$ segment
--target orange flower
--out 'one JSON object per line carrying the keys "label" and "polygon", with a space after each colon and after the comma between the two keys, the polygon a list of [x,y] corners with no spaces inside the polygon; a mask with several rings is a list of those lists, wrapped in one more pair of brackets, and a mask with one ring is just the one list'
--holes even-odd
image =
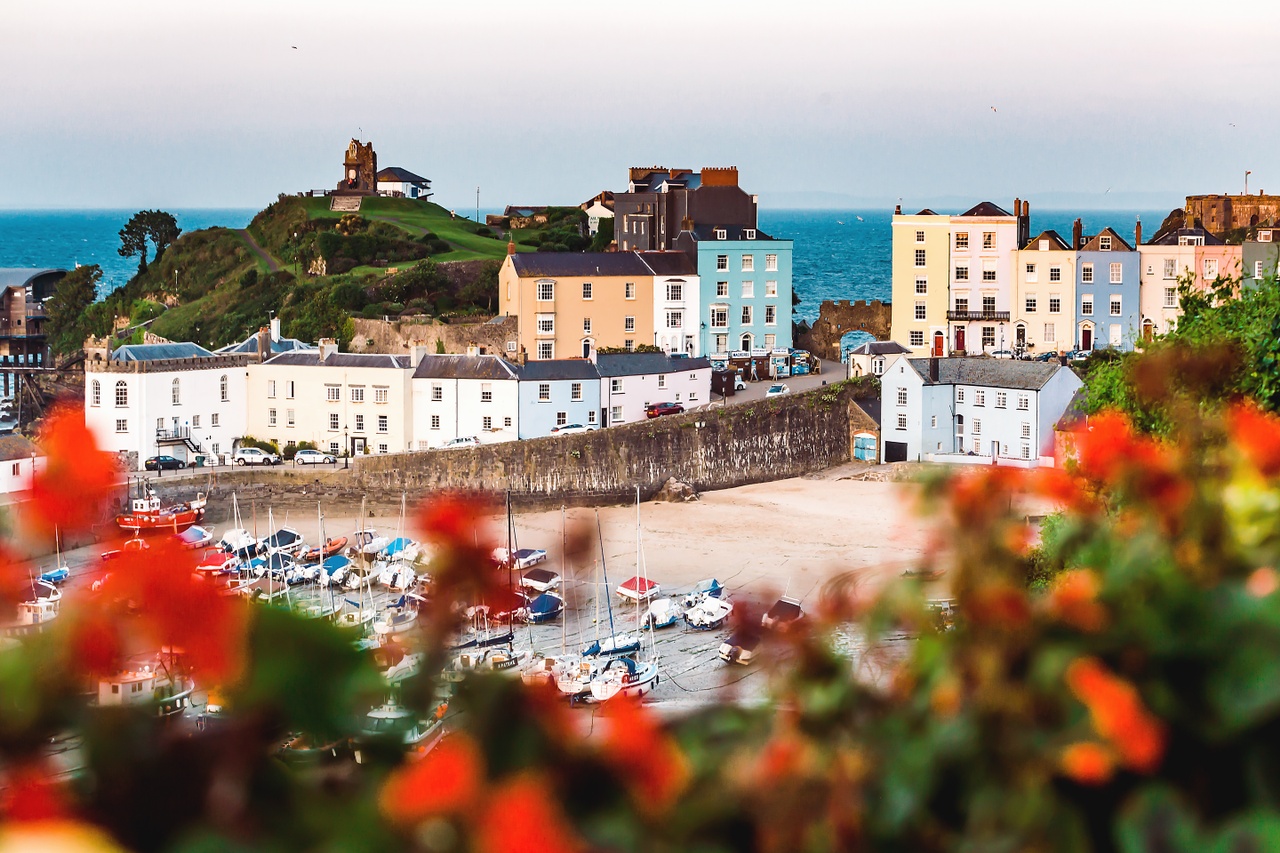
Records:
{"label": "orange flower", "polygon": [[1059,762],[1063,774],[1082,785],[1103,785],[1112,778],[1114,771],[1114,758],[1110,750],[1105,745],[1095,742],[1087,741],[1069,745],[1061,751]]}
{"label": "orange flower", "polygon": [[1004,582],[995,581],[981,584],[963,605],[967,615],[974,624],[1016,629],[1021,628],[1029,622],[1031,613],[1030,603],[1024,590]]}
{"label": "orange flower", "polygon": [[1097,632],[1106,624],[1107,610],[1096,600],[1100,585],[1097,574],[1088,568],[1064,572],[1056,579],[1048,600],[1048,611],[1055,618],[1085,632]]}
{"label": "orange flower", "polygon": [[939,681],[934,687],[930,694],[930,706],[934,713],[940,717],[947,718],[954,717],[962,707],[963,701],[963,693],[960,682],[955,677],[949,676]]}
{"label": "orange flower", "polygon": [[978,471],[962,473],[950,482],[950,503],[958,524],[963,528],[986,524],[1007,510],[1011,496],[1022,490],[1026,476],[1020,470],[1008,467],[991,465]]}
{"label": "orange flower", "polygon": [[438,546],[431,570],[437,593],[435,597],[446,603],[457,600],[475,602],[487,599],[500,590],[507,589],[505,577],[499,584],[499,573],[493,570],[492,554],[493,546],[487,527],[486,514],[491,508],[477,496],[446,492],[422,502],[417,512],[417,527],[424,537]]}
{"label": "orange flower", "polygon": [[477,539],[488,541],[486,518],[492,508],[476,496],[455,492],[444,492],[421,502],[417,514],[417,524],[424,537],[442,545],[453,546],[473,542]]}
{"label": "orange flower", "polygon": [[456,733],[448,736],[419,761],[401,766],[388,777],[379,794],[378,800],[381,813],[395,824],[411,825],[432,817],[461,813],[472,806],[480,792],[483,781],[483,756],[472,738],[464,733]]}
{"label": "orange flower", "polygon": [[1230,434],[1249,460],[1263,476],[1272,477],[1280,473],[1280,418],[1263,411],[1251,402],[1232,407],[1227,414],[1227,423]]}
{"label": "orange flower", "polygon": [[583,844],[568,822],[559,804],[550,794],[550,784],[545,778],[529,773],[522,773],[494,787],[476,816],[473,826],[475,849],[479,853],[572,853],[583,849]]}
{"label": "orange flower", "polygon": [[1275,570],[1269,567],[1260,567],[1252,572],[1246,581],[1245,586],[1247,593],[1256,598],[1263,598],[1275,592],[1280,586],[1280,578]]}
{"label": "orange flower", "polygon": [[34,573],[28,563],[16,557],[0,544],[0,607],[7,610],[9,606],[31,598],[31,578]]}
{"label": "orange flower", "polygon": [[0,822],[29,822],[63,820],[69,817],[70,812],[63,789],[54,783],[45,769],[35,764],[17,764],[9,770],[6,787],[0,790]]}
{"label": "orange flower", "polygon": [[1106,412],[1096,416],[1090,421],[1088,430],[1080,435],[1077,447],[1080,470],[1087,476],[1103,482],[1115,482],[1120,474],[1132,461],[1142,443],[1134,434],[1127,417],[1115,412]]}
{"label": "orange flower", "polygon": [[1135,687],[1127,681],[1115,675],[1098,659],[1086,656],[1072,662],[1066,670],[1066,682],[1077,699],[1088,708],[1094,729],[1111,743],[1125,766],[1141,772],[1151,772],[1157,767],[1164,751],[1166,734],[1162,723],[1146,709]]}
{"label": "orange flower", "polygon": [[86,529],[96,521],[99,512],[119,480],[119,471],[112,455],[99,450],[93,435],[86,426],[82,407],[60,406],[50,416],[41,432],[40,441],[47,458],[47,465],[33,480],[31,505],[35,513],[30,521],[38,533],[49,537],[57,529],[63,533]]}
{"label": "orange flower", "polygon": [[621,695],[609,701],[601,715],[609,722],[600,747],[604,757],[629,787],[633,798],[641,809],[653,813],[663,812],[672,805],[689,782],[690,771],[687,759],[673,740],[661,727],[653,714],[636,699],[625,695]]}

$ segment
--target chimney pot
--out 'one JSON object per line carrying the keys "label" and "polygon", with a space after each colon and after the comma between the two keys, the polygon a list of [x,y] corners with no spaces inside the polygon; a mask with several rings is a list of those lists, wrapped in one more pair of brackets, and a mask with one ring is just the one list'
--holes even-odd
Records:
{"label": "chimney pot", "polygon": [[1078,250],[1081,248],[1083,232],[1082,220],[1078,217],[1073,224],[1073,232],[1072,248]]}
{"label": "chimney pot", "polygon": [[897,204],[896,206],[895,204],[895,215],[899,215],[902,213],[902,209],[901,204]]}
{"label": "chimney pot", "polygon": [[1141,245],[1142,241],[1142,224],[1139,216],[1135,225],[1135,247]]}

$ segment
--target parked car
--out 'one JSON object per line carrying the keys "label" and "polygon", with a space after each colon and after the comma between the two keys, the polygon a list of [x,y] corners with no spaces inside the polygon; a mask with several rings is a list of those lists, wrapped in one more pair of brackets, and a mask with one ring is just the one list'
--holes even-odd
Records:
{"label": "parked car", "polygon": [[1012,351],[1006,349],[992,351],[990,355],[995,358],[1013,359],[1014,355]]}
{"label": "parked car", "polygon": [[477,436],[460,436],[443,443],[439,449],[453,449],[467,447],[479,447],[481,443]]}
{"label": "parked car", "polygon": [[185,461],[166,455],[158,455],[146,459],[144,463],[144,468],[148,470],[160,471],[165,470],[176,470],[183,469],[188,465]]}
{"label": "parked car", "polygon": [[770,386],[766,393],[766,398],[785,395],[790,393],[790,388],[785,384],[781,383],[777,383]]}
{"label": "parked car", "polygon": [[739,374],[734,377],[734,391],[745,391],[747,387],[745,382],[742,376]]}
{"label": "parked car", "polygon": [[312,449],[303,449],[297,451],[293,460],[295,465],[314,464],[336,464],[336,458],[332,455],[323,453],[318,450]]}
{"label": "parked car", "polygon": [[1079,350],[1073,350],[1067,353],[1067,357],[1069,361],[1082,362],[1087,360],[1092,353],[1091,351]]}
{"label": "parked car", "polygon": [[594,431],[597,427],[574,423],[558,427],[554,427],[551,431],[553,435],[564,435],[579,434]]}
{"label": "parked car", "polygon": [[666,415],[679,414],[685,411],[684,407],[680,404],[671,402],[660,402],[649,405],[646,409],[646,417],[652,419]]}
{"label": "parked car", "polygon": [[1048,363],[1046,362],[1055,361],[1058,357],[1058,354],[1052,350],[1047,352],[1041,353],[1033,357],[1035,361]]}
{"label": "parked car", "polygon": [[279,455],[254,447],[242,447],[235,452],[234,463],[239,466],[252,465],[278,465],[282,462]]}

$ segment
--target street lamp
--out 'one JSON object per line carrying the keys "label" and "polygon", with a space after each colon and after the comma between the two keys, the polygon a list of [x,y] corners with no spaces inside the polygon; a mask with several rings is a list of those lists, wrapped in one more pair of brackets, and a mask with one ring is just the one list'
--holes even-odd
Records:
{"label": "street lamp", "polygon": [[344,425],[344,470],[349,469],[350,449],[350,445],[348,437],[348,430]]}

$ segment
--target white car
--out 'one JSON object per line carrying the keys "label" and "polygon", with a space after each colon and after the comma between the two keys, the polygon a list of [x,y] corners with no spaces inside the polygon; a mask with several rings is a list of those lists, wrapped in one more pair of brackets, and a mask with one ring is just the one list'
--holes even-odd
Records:
{"label": "white car", "polygon": [[295,465],[316,464],[336,464],[336,458],[332,455],[323,453],[318,450],[312,449],[303,449],[296,452],[293,460]]}
{"label": "white car", "polygon": [[252,465],[279,465],[282,461],[277,454],[265,451],[255,447],[244,447],[237,450],[234,457],[234,463],[239,466]]}
{"label": "white car", "polygon": [[481,443],[477,436],[460,436],[443,443],[439,449],[453,449],[467,447],[478,447]]}
{"label": "white car", "polygon": [[766,393],[766,398],[773,397],[782,396],[790,393],[790,388],[785,384],[777,383],[770,386]]}
{"label": "white car", "polygon": [[579,434],[594,431],[596,427],[576,423],[552,428],[552,435],[564,435]]}
{"label": "white car", "polygon": [[745,382],[741,375],[736,375],[734,379],[734,391],[745,391],[747,387]]}

